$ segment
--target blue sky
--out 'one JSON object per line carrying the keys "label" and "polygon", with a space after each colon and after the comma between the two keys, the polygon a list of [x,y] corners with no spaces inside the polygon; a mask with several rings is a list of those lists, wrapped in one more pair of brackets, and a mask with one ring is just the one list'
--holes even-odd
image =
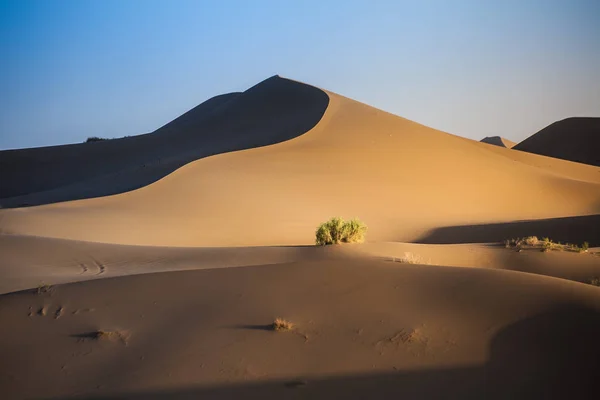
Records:
{"label": "blue sky", "polygon": [[275,74],[313,84],[441,130],[475,139],[497,134],[518,142],[554,121],[571,116],[600,116],[600,0],[413,1],[291,0],[287,1],[175,0],[63,1],[0,0],[0,149],[80,142],[89,136],[116,137],[150,132],[214,95],[247,88]]}

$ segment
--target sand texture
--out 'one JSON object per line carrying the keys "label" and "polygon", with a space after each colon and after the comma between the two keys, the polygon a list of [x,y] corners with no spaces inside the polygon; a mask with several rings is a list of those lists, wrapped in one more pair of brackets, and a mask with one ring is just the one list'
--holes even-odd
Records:
{"label": "sand texture", "polygon": [[[557,137],[540,132],[511,149],[511,143],[501,138],[479,142],[439,131],[312,86],[275,76],[245,91],[214,97],[152,133],[91,143],[0,152],[0,399],[354,399],[377,398],[428,399],[597,399],[600,374],[600,286],[600,244],[600,167],[586,164],[564,145],[565,157],[551,152]],[[366,243],[314,246],[316,225],[333,216],[358,217],[368,225]],[[541,244],[506,246],[503,240],[534,235],[580,246],[587,242],[589,249],[562,246],[545,251]],[[567,136],[582,149],[599,147],[575,134]],[[529,141],[544,152],[518,148]]]}

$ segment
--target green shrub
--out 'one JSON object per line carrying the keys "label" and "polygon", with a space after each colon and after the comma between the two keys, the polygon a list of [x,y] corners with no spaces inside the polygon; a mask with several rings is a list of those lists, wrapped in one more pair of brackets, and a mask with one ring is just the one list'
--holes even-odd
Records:
{"label": "green shrub", "polygon": [[366,225],[356,218],[355,218],[344,224],[342,241],[350,243],[360,243],[364,241],[364,237],[366,233],[367,227]]}
{"label": "green shrub", "polygon": [[589,243],[587,242],[583,242],[582,246],[581,247],[582,251],[588,251],[589,247]]}
{"label": "green shrub", "polygon": [[364,237],[367,229],[366,225],[356,218],[349,221],[345,221],[341,218],[335,217],[323,223],[317,228],[315,241],[317,245],[339,244],[340,242],[355,243],[359,243],[364,241]]}

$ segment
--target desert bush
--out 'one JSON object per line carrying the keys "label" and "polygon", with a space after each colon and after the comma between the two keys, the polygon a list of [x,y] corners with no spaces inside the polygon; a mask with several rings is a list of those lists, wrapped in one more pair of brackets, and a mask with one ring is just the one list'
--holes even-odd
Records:
{"label": "desert bush", "polygon": [[343,229],[343,234],[342,241],[350,243],[360,243],[364,241],[364,237],[367,229],[366,225],[356,218],[352,219],[352,220],[345,222]]}
{"label": "desert bush", "polygon": [[316,235],[316,244],[319,245],[337,244],[341,241],[344,227],[344,219],[337,217],[335,217],[322,224],[317,228]]}
{"label": "desert bush", "polygon": [[589,247],[589,243],[587,242],[583,242],[582,247],[581,245],[581,250],[584,252],[588,251]]}
{"label": "desert bush", "polygon": [[276,318],[273,323],[272,325],[272,329],[276,331],[288,331],[293,329],[294,325],[294,324],[284,319],[280,318]]}
{"label": "desert bush", "polygon": [[531,236],[524,238],[525,245],[526,244],[530,246],[534,246],[537,245],[539,240],[538,239],[536,236]]}
{"label": "desert bush", "polygon": [[363,242],[365,234],[367,229],[366,225],[356,218],[349,221],[345,221],[341,218],[334,217],[318,226],[315,235],[315,241],[317,245],[339,244],[341,242],[354,243]]}
{"label": "desert bush", "polygon": [[105,138],[102,138],[94,136],[92,137],[88,137],[85,142],[86,143],[102,141],[109,140]]}
{"label": "desert bush", "polygon": [[42,283],[38,286],[37,290],[37,294],[51,294],[53,289],[53,288],[51,285],[43,283]]}

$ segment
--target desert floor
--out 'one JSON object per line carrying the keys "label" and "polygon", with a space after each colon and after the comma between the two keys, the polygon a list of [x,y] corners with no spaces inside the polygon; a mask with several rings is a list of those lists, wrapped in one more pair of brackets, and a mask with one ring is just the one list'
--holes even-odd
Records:
{"label": "desert floor", "polygon": [[[392,115],[331,92],[275,76],[242,93],[217,96],[150,134],[92,143],[0,152],[0,394],[2,399],[383,398],[533,399],[597,398],[600,371],[600,288],[589,283],[600,276],[600,167],[562,160],[462,138]],[[316,225],[337,215],[362,219],[369,227],[365,243],[314,246]],[[534,235],[591,247],[586,251],[543,251],[541,246],[506,247],[503,240]],[[271,325],[278,316],[294,324],[289,331],[275,331]]]}

